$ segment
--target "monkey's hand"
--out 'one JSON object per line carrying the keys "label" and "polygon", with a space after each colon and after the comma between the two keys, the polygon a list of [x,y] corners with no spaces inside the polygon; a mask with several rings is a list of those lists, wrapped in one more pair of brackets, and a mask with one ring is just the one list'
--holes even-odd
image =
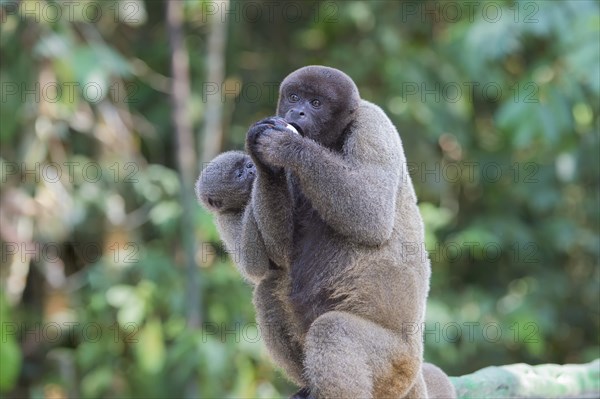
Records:
{"label": "monkey's hand", "polygon": [[297,141],[302,140],[302,138],[296,134],[284,128],[273,129],[265,130],[262,135],[258,138],[256,148],[260,158],[266,164],[275,168],[285,168],[288,158],[289,151],[294,147]]}
{"label": "monkey's hand", "polygon": [[276,118],[267,118],[256,123],[250,128],[247,134],[246,143],[247,151],[253,159],[257,165],[262,166],[275,173],[281,173],[285,166],[286,152],[300,136],[296,133],[288,129]]}

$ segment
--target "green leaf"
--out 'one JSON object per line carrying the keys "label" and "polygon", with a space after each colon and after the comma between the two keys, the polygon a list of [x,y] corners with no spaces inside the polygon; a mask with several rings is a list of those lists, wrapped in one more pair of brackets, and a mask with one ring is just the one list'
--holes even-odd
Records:
{"label": "green leaf", "polygon": [[108,366],[102,366],[95,369],[84,376],[81,382],[81,385],[84,397],[101,397],[103,392],[105,392],[111,385],[113,377],[113,369]]}
{"label": "green leaf", "polygon": [[112,287],[107,290],[106,295],[107,302],[111,305],[119,309],[117,313],[117,319],[120,325],[126,325],[130,323],[139,324],[143,319],[145,315],[146,305],[146,301],[140,296],[140,291],[129,285],[118,285]]}
{"label": "green leaf", "polygon": [[4,294],[0,294],[0,326],[2,326],[0,336],[2,349],[0,352],[0,392],[8,392],[14,387],[21,369],[22,359],[22,355],[16,338],[17,324],[10,321],[9,307],[4,297]]}
{"label": "green leaf", "polygon": [[161,320],[155,317],[149,320],[142,329],[139,334],[139,340],[135,345],[135,351],[139,366],[144,371],[150,374],[157,374],[163,367],[165,359],[165,350]]}

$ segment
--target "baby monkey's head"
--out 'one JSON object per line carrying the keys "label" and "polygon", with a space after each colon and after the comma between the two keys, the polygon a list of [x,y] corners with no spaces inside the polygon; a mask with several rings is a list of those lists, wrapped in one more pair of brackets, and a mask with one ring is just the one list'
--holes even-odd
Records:
{"label": "baby monkey's head", "polygon": [[230,151],[219,155],[204,168],[196,183],[195,188],[197,198],[199,202],[211,212],[233,212],[242,210],[250,198],[252,187],[256,174],[256,168],[250,157],[246,154],[240,151]]}

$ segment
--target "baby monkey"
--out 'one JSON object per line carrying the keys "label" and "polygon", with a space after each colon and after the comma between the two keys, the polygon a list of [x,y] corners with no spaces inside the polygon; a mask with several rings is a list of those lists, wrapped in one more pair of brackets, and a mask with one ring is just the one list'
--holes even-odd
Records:
{"label": "baby monkey", "polygon": [[197,199],[205,208],[215,215],[216,226],[228,252],[233,255],[235,262],[244,278],[254,284],[258,283],[262,279],[269,268],[269,262],[264,248],[260,247],[259,233],[251,208],[246,207],[251,195],[253,183],[256,176],[256,167],[248,155],[240,151],[229,151],[219,155],[204,168],[196,183],[195,188]]}

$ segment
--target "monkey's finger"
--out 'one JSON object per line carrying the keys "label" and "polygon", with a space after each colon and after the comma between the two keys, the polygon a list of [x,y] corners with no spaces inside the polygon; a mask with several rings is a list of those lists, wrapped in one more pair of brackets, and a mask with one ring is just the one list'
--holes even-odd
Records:
{"label": "monkey's finger", "polygon": [[262,125],[266,124],[269,125],[273,125],[273,126],[277,125],[277,117],[270,117],[263,119],[253,124],[255,125],[252,126]]}

